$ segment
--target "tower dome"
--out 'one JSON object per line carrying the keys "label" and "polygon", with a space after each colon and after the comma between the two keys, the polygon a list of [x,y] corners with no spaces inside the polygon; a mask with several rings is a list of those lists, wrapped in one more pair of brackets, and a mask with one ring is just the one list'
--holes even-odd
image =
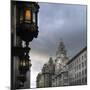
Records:
{"label": "tower dome", "polygon": [[56,56],[59,57],[63,56],[64,54],[66,57],[67,53],[67,52],[63,41],[61,39],[61,43],[60,41],[58,48],[56,52]]}

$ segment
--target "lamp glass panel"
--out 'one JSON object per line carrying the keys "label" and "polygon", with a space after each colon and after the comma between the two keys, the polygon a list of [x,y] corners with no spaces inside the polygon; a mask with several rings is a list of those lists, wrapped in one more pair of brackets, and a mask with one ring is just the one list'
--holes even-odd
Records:
{"label": "lamp glass panel", "polygon": [[26,64],[24,60],[23,62],[23,66],[27,65]]}
{"label": "lamp glass panel", "polygon": [[[17,19],[19,21],[19,23],[22,23],[23,22],[23,11],[21,10],[20,11],[17,11],[17,17],[19,17]],[[18,19],[19,19],[19,20]]]}
{"label": "lamp glass panel", "polygon": [[30,10],[26,10],[25,13],[25,20],[27,21],[31,21],[31,11]]}
{"label": "lamp glass panel", "polygon": [[23,21],[23,16],[20,16],[20,23],[24,22]]}
{"label": "lamp glass panel", "polygon": [[33,13],[33,21],[35,24],[35,13]]}

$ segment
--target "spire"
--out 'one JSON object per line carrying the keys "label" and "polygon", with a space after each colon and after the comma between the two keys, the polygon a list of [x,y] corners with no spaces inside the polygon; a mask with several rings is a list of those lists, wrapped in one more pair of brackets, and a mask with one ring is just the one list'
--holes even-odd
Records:
{"label": "spire", "polygon": [[56,53],[56,55],[58,55],[62,54],[66,55],[66,51],[65,46],[63,40],[61,40],[61,42],[59,44],[58,49]]}
{"label": "spire", "polygon": [[48,64],[53,64],[53,60],[51,56],[48,62],[50,63]]}
{"label": "spire", "polygon": [[37,81],[39,81],[41,77],[42,74],[40,73],[39,72],[36,78],[37,78]]}

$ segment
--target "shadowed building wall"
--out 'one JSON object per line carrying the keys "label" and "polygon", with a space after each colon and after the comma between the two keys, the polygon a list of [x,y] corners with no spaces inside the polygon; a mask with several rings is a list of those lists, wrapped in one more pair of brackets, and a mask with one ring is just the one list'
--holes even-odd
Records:
{"label": "shadowed building wall", "polygon": [[[16,5],[15,1],[12,1],[11,4],[11,13],[12,11],[11,16],[11,21],[12,19],[11,24],[11,47],[21,47],[22,45],[22,41],[18,36],[16,32],[17,22],[18,17],[16,16],[17,8],[16,10]],[[19,74],[20,75],[18,67],[19,67],[19,57],[17,56],[13,56],[11,52],[11,69],[12,67],[11,71],[12,75],[11,76],[11,87],[15,89],[18,88],[20,88],[20,82],[18,79]],[[25,82],[24,87],[21,87],[22,88],[30,88],[30,69],[27,73],[26,77],[27,79]]]}

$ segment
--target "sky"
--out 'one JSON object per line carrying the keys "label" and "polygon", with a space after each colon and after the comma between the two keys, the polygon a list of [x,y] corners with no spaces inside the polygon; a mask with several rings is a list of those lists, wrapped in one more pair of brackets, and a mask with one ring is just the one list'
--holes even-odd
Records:
{"label": "sky", "polygon": [[86,31],[87,33],[86,26],[86,6],[84,5],[75,5],[52,3],[39,3],[40,9],[39,8],[38,19],[38,23],[39,31],[38,38],[36,38],[32,41],[30,45],[31,49],[30,53],[30,57],[32,65],[31,70],[31,88],[35,88],[36,86],[36,77],[39,72],[41,72],[41,70],[44,64],[47,63],[50,57],[53,57],[53,61],[55,59],[56,55],[57,48],[61,39],[62,39],[66,47],[67,52],[67,56],[70,58],[71,58],[75,55],[83,48],[86,46]]}

